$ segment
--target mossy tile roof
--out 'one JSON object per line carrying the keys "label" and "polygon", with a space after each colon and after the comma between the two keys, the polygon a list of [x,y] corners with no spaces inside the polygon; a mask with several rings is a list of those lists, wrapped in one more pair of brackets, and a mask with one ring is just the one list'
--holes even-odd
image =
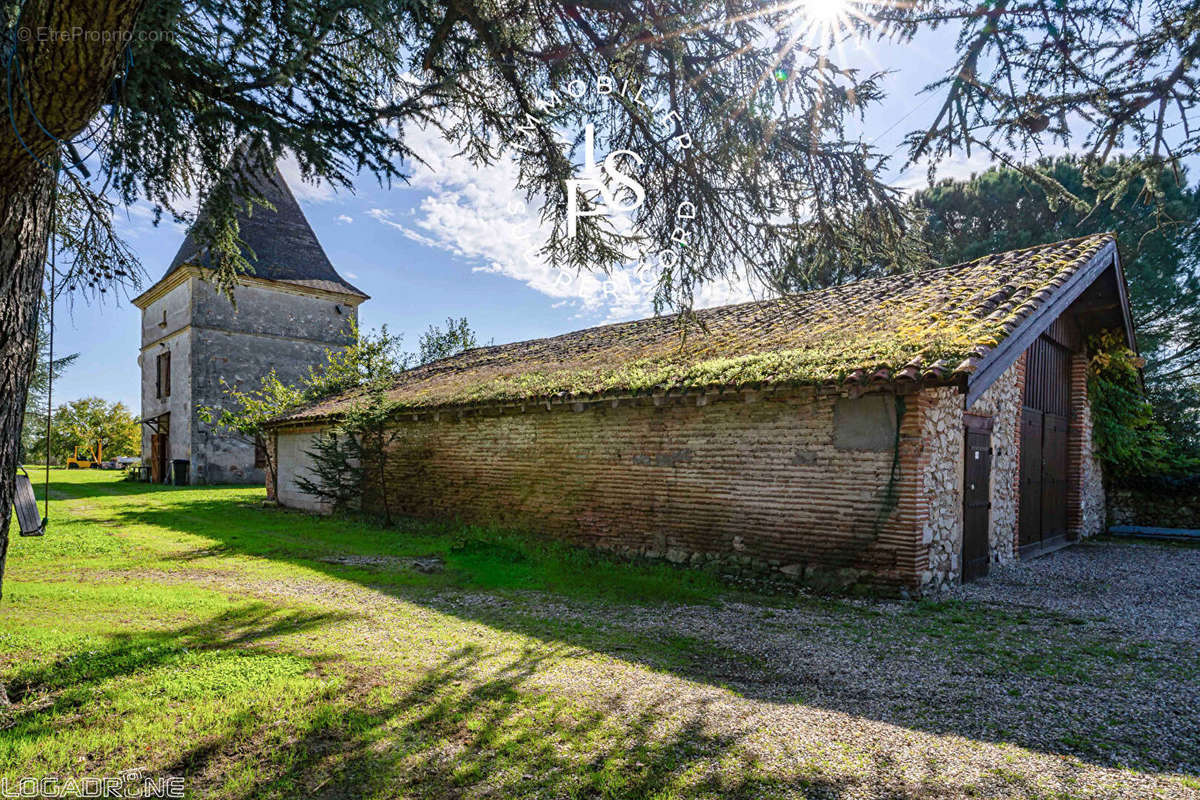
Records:
{"label": "mossy tile roof", "polygon": [[[679,316],[666,316],[596,327],[549,338],[475,349],[403,372],[388,396],[402,408],[412,409],[717,388],[742,388],[775,384],[825,384],[909,381],[947,384],[966,378],[993,349],[1071,277],[1112,241],[1112,235],[1102,234],[993,255],[959,265],[866,280],[788,297],[701,310],[682,336]],[[336,414],[351,398],[342,395],[284,416],[280,422],[314,419]]]}

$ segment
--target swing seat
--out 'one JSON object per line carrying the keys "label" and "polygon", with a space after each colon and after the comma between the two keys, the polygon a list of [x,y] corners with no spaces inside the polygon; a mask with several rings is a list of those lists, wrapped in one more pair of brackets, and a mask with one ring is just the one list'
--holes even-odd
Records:
{"label": "swing seat", "polygon": [[37,506],[37,502],[29,476],[23,471],[15,476],[15,484],[14,505],[19,525],[21,536],[41,536],[45,534],[46,521],[41,518]]}

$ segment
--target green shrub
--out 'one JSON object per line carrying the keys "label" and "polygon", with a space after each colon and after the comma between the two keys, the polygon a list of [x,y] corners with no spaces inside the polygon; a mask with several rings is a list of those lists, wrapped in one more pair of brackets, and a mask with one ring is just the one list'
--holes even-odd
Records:
{"label": "green shrub", "polygon": [[1184,474],[1200,468],[1200,463],[1169,436],[1144,393],[1141,370],[1145,362],[1125,344],[1123,336],[1116,331],[1095,336],[1089,343],[1088,392],[1092,410],[1095,451],[1110,479],[1123,482],[1159,476]]}

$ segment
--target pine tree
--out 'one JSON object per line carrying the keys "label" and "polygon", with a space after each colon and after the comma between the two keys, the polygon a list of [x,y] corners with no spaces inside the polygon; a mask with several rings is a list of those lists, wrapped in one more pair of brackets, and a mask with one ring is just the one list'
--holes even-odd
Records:
{"label": "pine tree", "polygon": [[304,452],[308,460],[307,471],[298,474],[295,480],[298,489],[315,498],[334,512],[342,512],[361,508],[363,484],[363,461],[358,439],[354,431],[344,426],[337,426],[314,437],[311,449]]}

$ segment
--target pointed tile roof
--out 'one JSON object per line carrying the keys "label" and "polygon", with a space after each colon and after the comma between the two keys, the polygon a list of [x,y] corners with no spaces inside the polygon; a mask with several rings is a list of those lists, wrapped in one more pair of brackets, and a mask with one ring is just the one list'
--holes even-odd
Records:
{"label": "pointed tile roof", "polygon": [[[243,210],[238,217],[240,238],[249,247],[243,253],[254,269],[254,277],[310,288],[353,295],[366,299],[367,295],[340,276],[331,263],[277,166],[273,165],[254,180],[255,187],[275,209],[256,206],[249,212]],[[185,265],[207,266],[207,258],[189,231],[163,278]]]}
{"label": "pointed tile roof", "polygon": [[[797,385],[881,387],[901,385],[969,385],[1020,355],[1013,351],[1031,330],[1034,335],[1107,268],[1119,269],[1113,236],[1102,234],[988,256],[963,264],[872,279],[776,299],[696,311],[699,320],[681,340],[678,317],[658,317],[593,328],[550,338],[474,349],[403,372],[387,395],[401,408],[413,410],[481,404],[585,400],[606,396],[703,391]],[[277,422],[319,419],[336,414],[354,400],[348,393],[284,415]]]}

